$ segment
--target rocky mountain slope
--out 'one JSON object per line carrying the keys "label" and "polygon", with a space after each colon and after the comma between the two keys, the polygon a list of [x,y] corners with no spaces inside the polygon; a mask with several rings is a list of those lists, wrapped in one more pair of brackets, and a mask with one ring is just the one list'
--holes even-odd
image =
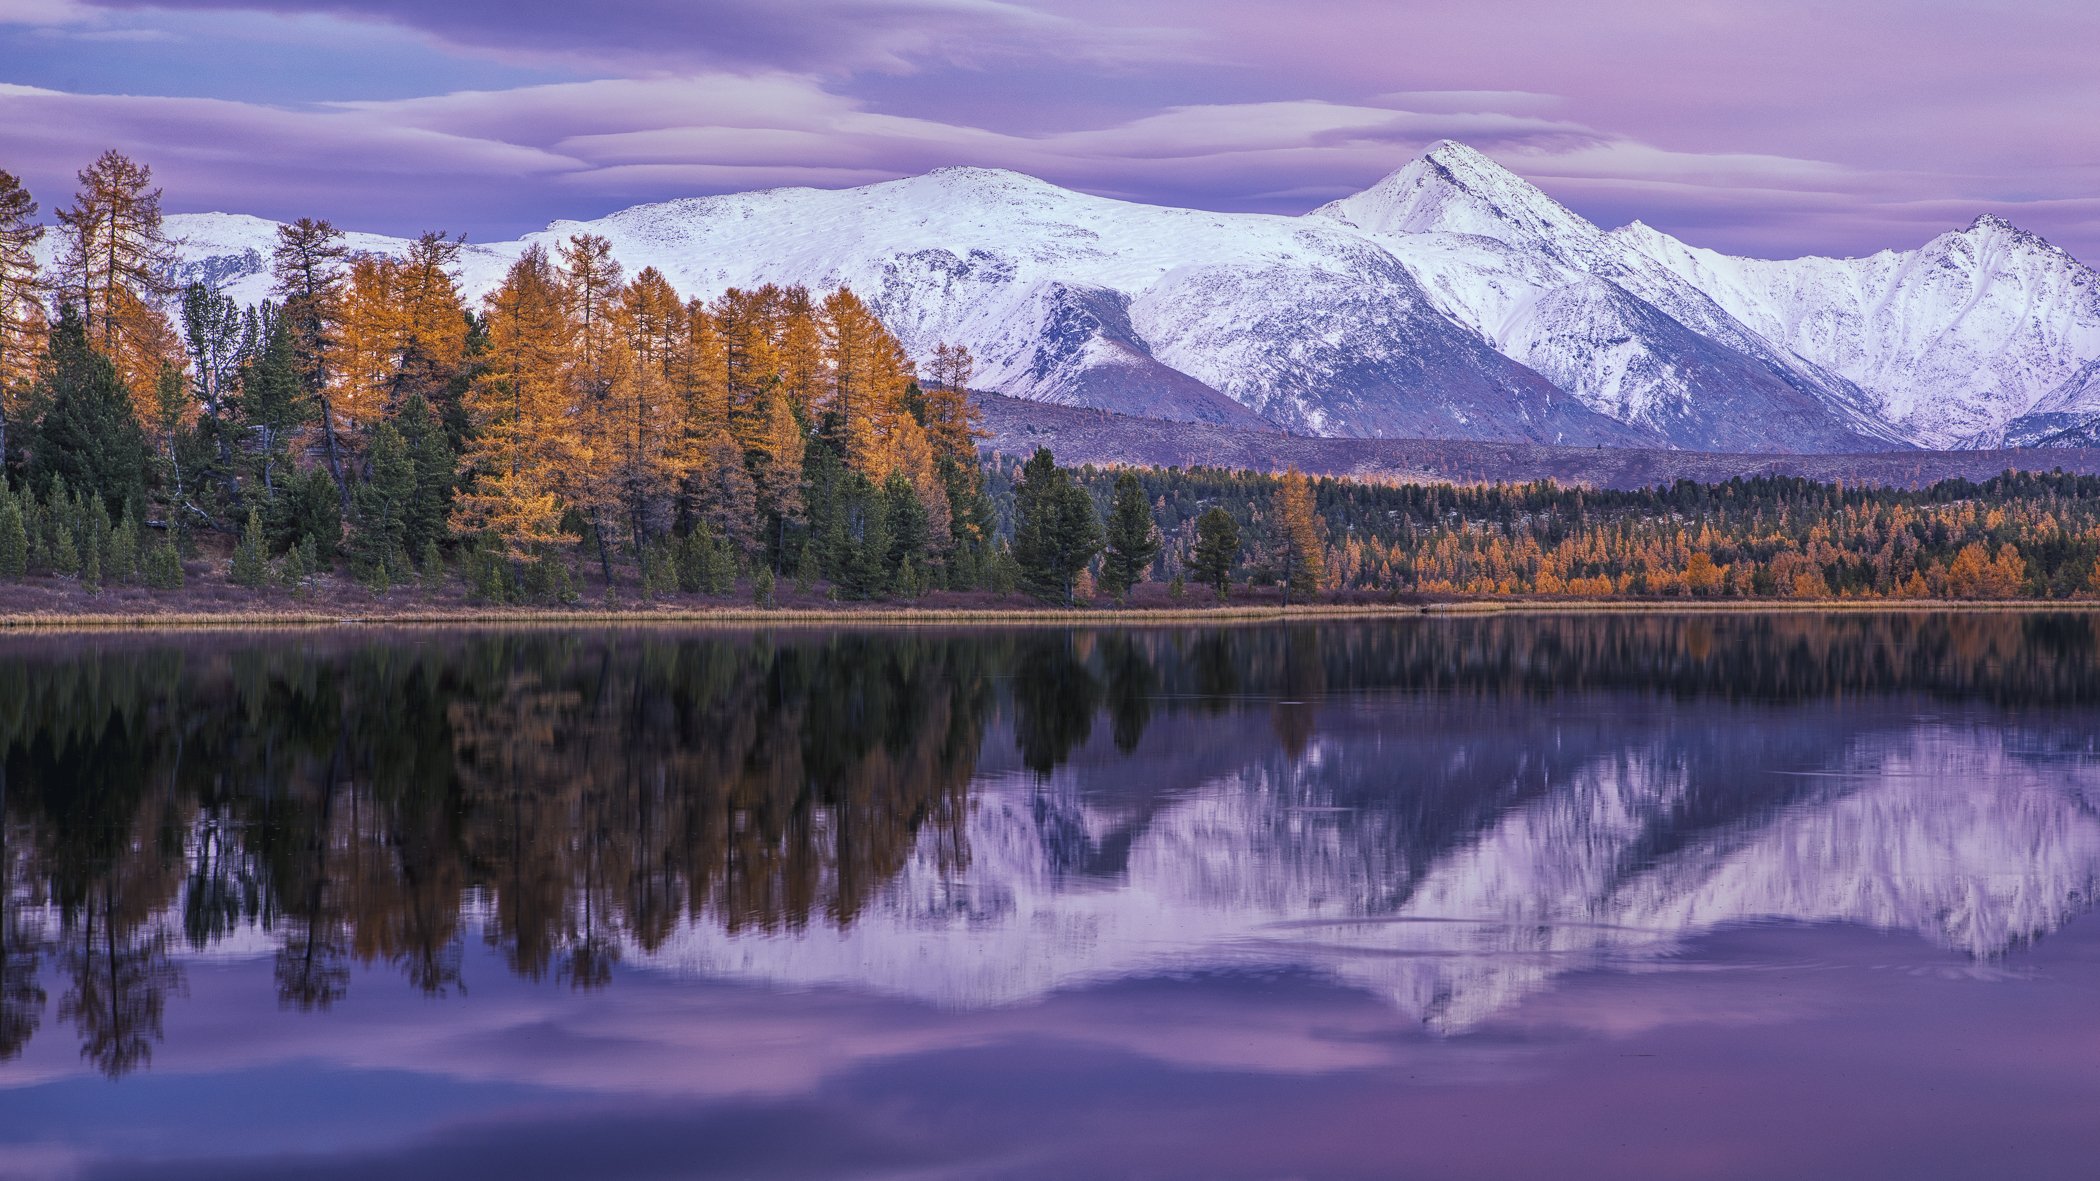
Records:
{"label": "rocky mountain slope", "polygon": [[[462,278],[470,295],[488,292],[525,245],[603,234],[630,270],[654,265],[688,296],[769,282],[854,286],[919,358],[943,340],[967,343],[979,359],[978,384],[1016,397],[1166,419],[1356,438],[1424,438],[1727,451],[1850,452],[1922,446],[1989,446],[2041,437],[2026,414],[2061,414],[2048,435],[2100,416],[2100,407],[2074,393],[2046,406],[2100,350],[2100,276],[2049,243],[1988,216],[1919,248],[1858,259],[1744,260],[1689,246],[1639,223],[1606,232],[1471,148],[1447,141],[1367,190],[1296,218],[1167,208],[1087,196],[1018,173],[961,167],[847,190],[786,189],[640,205],[592,222],[561,222],[519,241],[469,247]],[[273,223],[237,214],[172,216],[188,276],[220,283],[244,301],[263,297]],[[399,240],[353,234],[354,249],[398,251]]]}

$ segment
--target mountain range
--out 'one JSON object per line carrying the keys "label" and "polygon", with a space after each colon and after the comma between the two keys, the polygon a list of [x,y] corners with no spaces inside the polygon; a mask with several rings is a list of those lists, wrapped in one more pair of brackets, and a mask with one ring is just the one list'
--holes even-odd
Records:
{"label": "mountain range", "polygon": [[[968,344],[979,362],[975,385],[1013,397],[1152,418],[1335,438],[1440,439],[1733,452],[1842,453],[1928,448],[2090,446],[2100,441],[2100,276],[2065,251],[1992,215],[1919,246],[1860,258],[1749,259],[1691,246],[1641,223],[1602,230],[1474,149],[1447,140],[1366,190],[1298,216],[1215,213],[1089,196],[1014,172],[962,167],[840,191],[794,188],[653,203],[463,251],[461,284],[471,298],[489,292],[528,244],[554,245],[579,232],[605,236],[630,272],[654,265],[687,297],[768,283],[854,287],[921,361],[942,341]],[[246,302],[266,296],[274,222],[241,214],[170,215],[184,279],[205,278]],[[352,249],[399,253],[405,240],[352,233]]]}

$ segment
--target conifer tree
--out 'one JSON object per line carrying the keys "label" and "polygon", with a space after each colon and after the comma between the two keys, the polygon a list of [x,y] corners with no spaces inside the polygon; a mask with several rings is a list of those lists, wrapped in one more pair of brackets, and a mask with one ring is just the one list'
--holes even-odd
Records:
{"label": "conifer tree", "polygon": [[216,480],[229,503],[238,497],[238,480],[234,455],[238,443],[231,417],[238,398],[241,367],[260,344],[254,338],[259,322],[253,311],[245,316],[233,300],[200,281],[187,285],[182,293],[181,316],[192,399],[201,414],[200,427],[215,473],[199,473],[200,480]]}
{"label": "conifer tree", "polygon": [[195,408],[190,396],[189,384],[178,364],[164,361],[156,385],[156,414],[153,424],[153,445],[158,468],[158,480],[164,491],[170,521],[178,521],[187,507],[188,485],[183,464],[183,453]]}
{"label": "conifer tree", "polygon": [[35,248],[46,229],[35,221],[39,206],[15,176],[0,170],[0,466],[12,456],[10,430],[20,419],[28,390],[35,377],[37,356],[43,351],[45,327],[42,284]]}
{"label": "conifer tree", "polygon": [[1232,516],[1221,507],[1213,505],[1197,519],[1194,549],[1190,564],[1190,572],[1199,584],[1211,587],[1221,601],[1227,596],[1232,571],[1238,560],[1241,547],[1239,528]]}
{"label": "conifer tree", "polygon": [[891,587],[899,593],[912,593],[919,588],[913,584],[928,565],[930,555],[928,515],[916,488],[901,471],[891,473],[882,488],[888,538],[887,568]]}
{"label": "conifer tree", "polygon": [[28,573],[28,535],[18,499],[11,491],[0,489],[0,578],[16,582]]}
{"label": "conifer tree", "polygon": [[400,365],[409,342],[403,295],[403,264],[386,256],[367,254],[350,259],[339,291],[334,345],[330,352],[331,404],[346,435],[355,439],[395,408]]}
{"label": "conifer tree", "polygon": [[48,487],[61,476],[71,488],[98,496],[104,505],[115,508],[144,500],[144,478],[149,452],[130,395],[109,359],[89,345],[85,324],[69,304],[62,306],[59,322],[53,328],[47,365],[35,399],[43,409],[36,428],[33,471],[36,484]]}
{"label": "conifer tree", "polygon": [[295,442],[313,416],[314,403],[307,395],[300,373],[296,339],[290,323],[266,303],[257,316],[258,349],[240,370],[237,416],[246,459],[253,481],[262,485],[262,502],[271,504],[283,493]]}
{"label": "conifer tree", "polygon": [[977,442],[983,437],[982,412],[969,398],[968,386],[974,375],[976,360],[965,345],[942,343],[935,347],[928,386],[924,390],[926,428],[937,456],[961,463],[975,463]]}
{"label": "conifer tree", "polygon": [[420,235],[398,267],[396,278],[399,306],[400,351],[389,406],[405,406],[412,397],[422,397],[455,432],[464,422],[462,398],[468,378],[473,338],[470,319],[458,288],[457,263],[464,239],[433,231]]}
{"label": "conifer tree", "polygon": [[1144,579],[1161,547],[1149,502],[1135,473],[1125,471],[1118,478],[1107,529],[1107,544],[1102,565],[1100,589],[1111,598],[1120,602],[1133,586]]}
{"label": "conifer tree", "polygon": [[1102,547],[1101,526],[1090,496],[1059,467],[1048,448],[1037,448],[1014,487],[1015,525],[1013,552],[1023,584],[1034,596],[1072,605],[1077,577]]}
{"label": "conifer tree", "polygon": [[253,589],[259,589],[268,583],[268,549],[259,510],[251,507],[243,531],[234,551],[229,577],[234,584]]}
{"label": "conifer tree", "polygon": [[1274,558],[1284,589],[1284,604],[1288,605],[1292,591],[1307,595],[1317,589],[1325,568],[1325,553],[1310,483],[1302,473],[1293,468],[1285,474],[1276,492],[1274,504]]}
{"label": "conifer tree", "polygon": [[331,375],[339,345],[345,261],[349,252],[342,233],[326,220],[303,218],[279,227],[272,257],[274,290],[281,302],[283,318],[290,329],[304,392],[315,404],[327,471],[335,483],[343,512],[349,512],[349,490],[338,433],[349,425],[339,421]]}
{"label": "conifer tree", "polygon": [[150,588],[158,590],[177,590],[184,586],[185,576],[179,551],[173,542],[164,538],[148,546],[142,562],[142,581]]}
{"label": "conifer tree", "polygon": [[647,582],[650,544],[667,523],[669,497],[677,478],[677,450],[681,439],[679,403],[672,386],[672,373],[687,315],[675,291],[655,268],[645,268],[621,291],[614,315],[620,338],[620,350],[598,430],[605,456],[604,485],[599,492],[626,531]]}
{"label": "conifer tree", "polygon": [[543,250],[535,246],[518,259],[488,302],[488,351],[485,365],[467,394],[468,407],[477,428],[466,461],[472,481],[454,500],[454,525],[461,533],[491,535],[514,566],[536,556],[560,538],[561,505],[556,491],[562,477],[578,465],[580,446],[570,422],[566,371],[573,334],[557,273]]}
{"label": "conifer tree", "polygon": [[163,228],[160,189],[151,187],[151,170],[110,149],[77,174],[79,185],[73,204],[56,212],[63,243],[60,266],[65,299],[75,303],[90,343],[112,361],[127,384],[143,400],[151,396],[152,381],[164,356],[176,343],[156,305],[171,292],[168,279],[174,259],[174,249]]}
{"label": "conifer tree", "polygon": [[344,520],[333,479],[323,468],[312,468],[292,483],[291,495],[281,502],[282,516],[274,522],[276,539],[286,545],[313,545],[315,560],[308,563],[309,572],[320,573],[332,567],[343,537]]}
{"label": "conifer tree", "polygon": [[403,509],[403,551],[423,556],[447,537],[448,524],[457,478],[457,459],[441,421],[420,392],[410,394],[393,424],[400,434],[413,472],[413,489]]}
{"label": "conifer tree", "polygon": [[416,497],[416,470],[402,434],[392,423],[382,422],[371,433],[368,450],[369,476],[355,488],[354,498],[357,511],[351,531],[350,554],[354,569],[367,583],[382,589],[400,580],[408,568],[408,517]]}

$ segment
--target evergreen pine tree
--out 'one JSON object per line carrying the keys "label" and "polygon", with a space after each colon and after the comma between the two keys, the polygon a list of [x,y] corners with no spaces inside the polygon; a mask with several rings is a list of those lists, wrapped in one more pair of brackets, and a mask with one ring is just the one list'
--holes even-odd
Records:
{"label": "evergreen pine tree", "polygon": [[844,595],[860,599],[881,597],[892,589],[893,571],[890,565],[891,544],[887,499],[857,471],[847,476],[848,552],[836,581]]}
{"label": "evergreen pine tree", "polygon": [[164,539],[148,547],[143,560],[142,581],[150,588],[158,590],[179,590],[184,584],[184,572],[179,551],[173,542]]}
{"label": "evergreen pine tree", "polygon": [[402,435],[391,423],[382,423],[371,433],[368,451],[369,475],[354,491],[355,519],[349,542],[350,557],[357,574],[376,589],[383,590],[400,579],[408,567],[409,539],[407,520],[418,494],[416,468]]}
{"label": "evergreen pine tree", "polygon": [[104,566],[105,577],[114,582],[129,583],[137,581],[142,548],[140,530],[131,508],[127,503],[122,517],[110,536],[107,559]]}
{"label": "evergreen pine tree", "polygon": [[268,583],[268,550],[259,509],[251,508],[240,539],[235,548],[229,578],[234,584],[252,589],[260,589]]}
{"label": "evergreen pine tree", "polygon": [[29,553],[28,536],[18,500],[11,492],[0,491],[0,579],[17,582],[27,574]]}
{"label": "evergreen pine tree", "polygon": [[[49,563],[53,572],[63,576],[70,576],[78,573],[80,568],[80,553],[71,525],[61,518],[52,528],[52,536],[49,545]],[[54,513],[54,517],[62,516]]]}
{"label": "evergreen pine tree", "polygon": [[308,471],[291,485],[291,495],[286,502],[284,522],[277,539],[287,545],[313,543],[311,573],[318,573],[333,567],[343,536],[343,521],[334,478],[320,467]]}
{"label": "evergreen pine tree", "polygon": [[99,497],[107,508],[117,511],[128,502],[144,502],[148,450],[130,395],[110,359],[90,348],[83,321],[66,306],[52,332],[48,360],[36,397],[44,412],[36,423],[32,472],[33,482],[46,488],[60,476],[73,488]]}
{"label": "evergreen pine tree", "polygon": [[1195,546],[1190,565],[1190,572],[1199,584],[1211,587],[1221,602],[1227,597],[1232,570],[1238,560],[1241,544],[1239,529],[1232,516],[1221,507],[1213,505],[1197,521]]}
{"label": "evergreen pine tree", "polygon": [[434,596],[442,591],[447,575],[445,559],[436,539],[432,538],[424,541],[419,561],[419,571],[426,596]]}
{"label": "evergreen pine tree", "polygon": [[266,303],[257,316],[256,333],[260,341],[255,354],[241,370],[236,408],[245,442],[251,485],[260,485],[261,499],[274,514],[278,510],[276,501],[288,491],[292,447],[315,412],[302,384],[296,338],[285,318]]}
{"label": "evergreen pine tree", "polygon": [[413,473],[413,488],[401,511],[404,553],[421,553],[429,545],[447,540],[453,495],[458,477],[458,460],[442,422],[420,393],[408,397],[395,421]]}
{"label": "evergreen pine tree", "polygon": [[891,588],[901,593],[910,593],[916,589],[917,573],[927,565],[930,545],[928,514],[911,481],[900,471],[893,471],[882,485],[882,506],[886,516],[888,550],[885,563]]}
{"label": "evergreen pine tree", "polygon": [[1154,526],[1149,502],[1136,475],[1127,471],[1119,476],[1108,522],[1106,547],[1099,586],[1103,593],[1120,602],[1133,586],[1144,579],[1160,547],[1157,531]]}
{"label": "evergreen pine tree", "polygon": [[1101,549],[1101,527],[1090,496],[1057,464],[1048,448],[1039,448],[1026,465],[1014,488],[1015,536],[1012,551],[1022,584],[1032,595],[1070,605],[1073,601],[1076,577]]}
{"label": "evergreen pine tree", "polygon": [[279,565],[279,579],[291,592],[293,597],[303,599],[306,594],[309,570],[304,553],[300,547],[294,546],[286,552]]}

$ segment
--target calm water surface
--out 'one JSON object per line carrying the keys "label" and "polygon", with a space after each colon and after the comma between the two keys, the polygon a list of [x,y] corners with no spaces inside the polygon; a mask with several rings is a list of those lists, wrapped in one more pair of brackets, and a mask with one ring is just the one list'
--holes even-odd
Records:
{"label": "calm water surface", "polygon": [[2100,1163],[2100,631],[2093,616],[1956,614],[1435,620],[1117,631],[287,633],[267,636],[0,637],[0,1177],[1776,1178],[2094,1178]]}

